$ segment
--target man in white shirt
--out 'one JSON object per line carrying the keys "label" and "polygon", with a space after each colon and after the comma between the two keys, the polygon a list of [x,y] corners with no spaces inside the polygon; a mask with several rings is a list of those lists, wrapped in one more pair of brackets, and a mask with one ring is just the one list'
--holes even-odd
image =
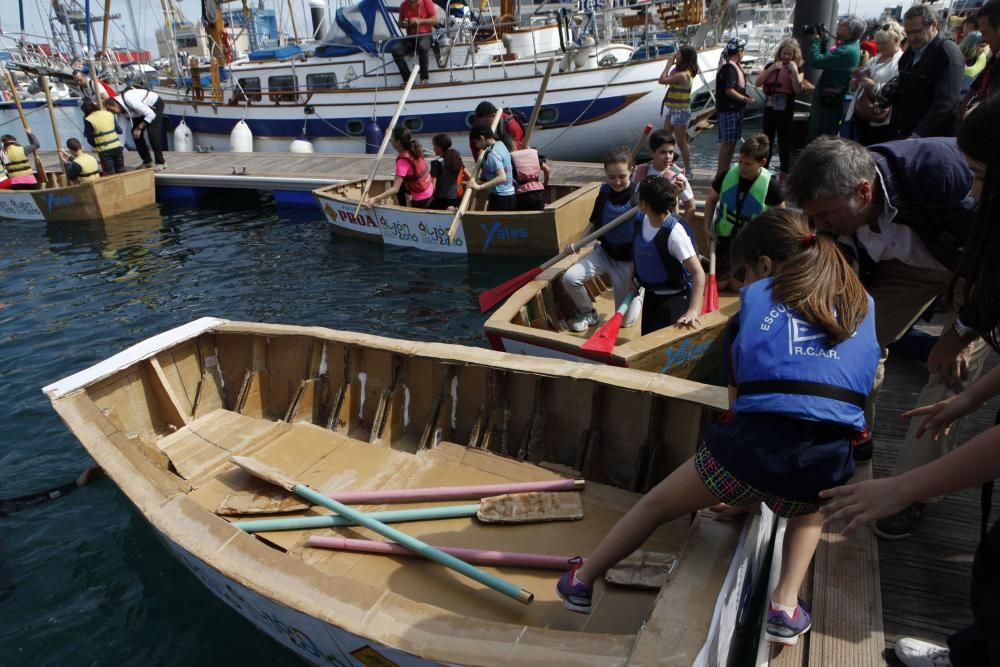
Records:
{"label": "man in white shirt", "polygon": [[[163,116],[164,102],[155,92],[141,88],[129,86],[116,97],[108,100],[108,109],[116,113],[127,115],[131,121],[133,138],[144,168],[152,168],[155,159],[156,170],[161,170],[166,167],[163,155],[164,137]],[[149,151],[152,147],[152,157]]]}
{"label": "man in white shirt", "polygon": [[[962,153],[953,138],[936,137],[884,143],[867,148],[839,138],[822,138],[809,145],[800,156],[784,187],[820,231],[847,237],[856,252],[862,279],[875,301],[877,336],[886,360],[888,346],[901,338],[937,297],[948,290],[974,222],[976,201],[971,197],[972,177]],[[974,382],[980,372],[988,349],[976,332],[971,309],[963,308],[949,316],[948,323],[928,358],[929,379],[916,404],[928,405],[958,393]],[[934,460],[956,446],[961,427],[957,422],[947,436],[935,442],[930,434],[917,438],[918,419],[912,421],[897,460],[894,476]],[[916,504],[896,516],[876,521],[875,532],[886,539],[902,539],[914,532],[924,505]],[[866,414],[869,436],[873,429],[874,402],[885,371],[880,364]]]}

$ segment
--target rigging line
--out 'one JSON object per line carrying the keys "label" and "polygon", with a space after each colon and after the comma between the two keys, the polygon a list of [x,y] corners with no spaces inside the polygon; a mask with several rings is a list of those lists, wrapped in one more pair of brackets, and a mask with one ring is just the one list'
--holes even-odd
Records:
{"label": "rigging line", "polygon": [[560,138],[580,120],[590,109],[597,100],[602,96],[605,91],[614,81],[630,65],[627,61],[604,85],[594,98],[588,104],[572,122],[568,125],[558,134],[554,137],[538,147],[539,151]]}

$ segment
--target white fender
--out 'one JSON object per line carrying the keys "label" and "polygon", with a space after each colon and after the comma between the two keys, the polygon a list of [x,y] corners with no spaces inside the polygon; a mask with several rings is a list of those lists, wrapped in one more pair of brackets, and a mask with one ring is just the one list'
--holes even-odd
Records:
{"label": "white fender", "polygon": [[174,146],[174,151],[181,152],[193,152],[193,135],[183,118],[175,129],[173,134]]}
{"label": "white fender", "polygon": [[291,142],[289,149],[291,153],[314,153],[315,151],[313,144],[306,135],[301,135]]}
{"label": "white fender", "polygon": [[245,121],[241,119],[235,126],[232,131],[230,137],[230,152],[253,152],[253,136],[249,127]]}

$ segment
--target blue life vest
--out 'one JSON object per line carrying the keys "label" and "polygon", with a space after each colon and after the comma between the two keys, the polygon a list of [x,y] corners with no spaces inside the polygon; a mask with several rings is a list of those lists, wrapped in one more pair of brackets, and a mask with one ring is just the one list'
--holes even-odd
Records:
{"label": "blue life vest", "polygon": [[[642,220],[642,214],[637,212],[633,220],[624,222],[600,238],[600,244],[609,257],[618,261],[631,261],[633,240]],[[610,200],[614,193],[608,184],[602,184],[598,196],[604,199],[599,224],[600,229],[631,209],[633,205],[630,196],[625,196],[623,203],[617,204]]]}
{"label": "blue life vest", "polygon": [[634,236],[633,257],[636,278],[641,286],[651,290],[663,289],[680,290],[690,289],[691,284],[691,276],[680,261],[669,253],[668,239],[675,225],[680,224],[690,236],[688,228],[671,214],[651,241],[645,241],[640,223]]}
{"label": "blue life vest", "polygon": [[785,304],[776,302],[771,293],[771,278],[755,281],[741,290],[739,329],[732,348],[735,380],[738,396],[732,406],[735,413],[775,413],[806,420],[841,424],[862,432],[865,428],[864,412],[865,400],[872,389],[881,349],[876,339],[873,300],[868,296],[868,313],[852,337],[830,348],[825,332],[802,319]]}

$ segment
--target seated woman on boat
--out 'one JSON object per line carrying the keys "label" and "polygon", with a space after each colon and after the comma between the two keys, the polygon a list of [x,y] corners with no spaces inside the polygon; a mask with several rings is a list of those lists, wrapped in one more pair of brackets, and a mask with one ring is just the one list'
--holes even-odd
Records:
{"label": "seated woman on boat", "polygon": [[0,136],[0,143],[2,143],[2,158],[7,170],[9,189],[16,190],[33,190],[38,189],[38,182],[28,156],[35,153],[39,148],[38,140],[29,128],[26,132],[29,143],[29,146],[21,146],[13,135],[7,134]]}
{"label": "seated woman on boat", "polygon": [[797,596],[822,531],[819,491],[846,483],[853,473],[852,442],[865,428],[864,402],[873,385],[880,349],[875,335],[874,304],[833,239],[813,233],[801,215],[777,208],[750,221],[734,242],[733,263],[745,270],[748,285],[742,290],[740,316],[731,320],[727,338],[730,411],[710,427],[697,453],[641,499],[611,530],[589,558],[559,579],[557,590],[570,610],[590,613],[593,582],[616,563],[640,547],[659,525],[723,501],[732,505],[755,505],[763,501],[777,514],[788,519],[780,574],[766,617],[766,639],[792,646],[810,627],[810,613]]}
{"label": "seated woman on boat", "polygon": [[427,84],[429,76],[429,52],[432,46],[432,32],[438,21],[436,6],[432,0],[402,0],[399,9],[399,26],[406,31],[407,37],[397,40],[390,51],[404,82],[408,81],[411,74],[406,58],[416,53],[420,69],[420,84]]}
{"label": "seated woman on boat", "polygon": [[410,206],[416,208],[429,208],[434,191],[434,187],[429,167],[423,155],[423,150],[419,142],[413,138],[409,129],[402,126],[397,126],[393,129],[391,143],[398,152],[395,169],[395,176],[392,186],[383,192],[362,202],[363,206],[369,207],[382,200],[397,195],[399,205],[406,206],[405,194],[410,194]]}
{"label": "seated woman on boat", "polygon": [[464,181],[468,178],[461,156],[452,146],[452,140],[447,134],[441,133],[433,137],[432,144],[434,153],[437,158],[430,163],[431,175],[434,180],[434,193],[429,208],[436,210],[445,210],[451,207],[457,208],[459,205]]}
{"label": "seated woman on boat", "polygon": [[468,187],[474,190],[490,190],[488,208],[492,211],[516,211],[516,199],[511,156],[506,146],[498,140],[493,131],[488,127],[475,125],[470,132],[470,141],[481,151],[487,151],[482,163],[482,177],[485,182],[479,183],[474,176],[468,183]]}
{"label": "seated woman on boat", "polygon": [[69,138],[66,143],[68,153],[61,148],[57,150],[63,162],[66,177],[69,181],[78,182],[85,182],[99,179],[101,174],[100,166],[94,157],[84,152],[81,142],[76,138]]}
{"label": "seated woman on boat", "polygon": [[[566,270],[561,279],[563,287],[577,308],[578,315],[569,321],[568,326],[573,332],[581,332],[598,323],[599,318],[585,287],[585,282],[605,273],[611,278],[616,310],[621,305],[633,287],[632,243],[643,217],[638,211],[635,218],[606,233],[597,243],[593,251]],[[632,208],[632,160],[628,146],[610,150],[603,161],[608,182],[601,186],[589,220],[596,231]],[[641,307],[641,301],[634,299],[623,319],[622,327],[630,327],[634,325]],[[567,250],[574,253],[578,250],[571,243]]]}
{"label": "seated woman on boat", "polygon": [[690,233],[681,220],[674,215],[677,200],[672,185],[659,176],[651,176],[640,182],[638,190],[638,208],[646,216],[634,236],[632,253],[636,280],[646,290],[643,301],[641,334],[645,335],[674,324],[695,328],[700,326],[706,279]]}

